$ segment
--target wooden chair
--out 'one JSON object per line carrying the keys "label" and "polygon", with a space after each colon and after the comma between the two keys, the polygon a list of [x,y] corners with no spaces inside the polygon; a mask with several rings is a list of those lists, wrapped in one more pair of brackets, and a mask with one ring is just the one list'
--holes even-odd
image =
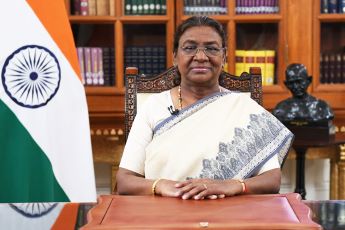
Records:
{"label": "wooden chair", "polygon": [[[138,69],[135,67],[128,67],[126,70],[125,84],[126,82],[125,101],[125,138],[127,139],[128,135],[137,111],[137,94],[142,93],[157,93],[174,88],[177,84],[175,80],[177,74],[177,70],[174,66],[164,72],[156,76],[148,77],[142,77],[138,75]],[[254,99],[258,104],[262,105],[262,90],[261,69],[257,67],[251,67],[249,73],[244,72],[239,77],[230,74],[226,72],[222,72],[219,81],[220,85],[225,88],[234,91],[246,92],[250,93],[252,99]]]}
{"label": "wooden chair", "polygon": [[[128,67],[126,70],[125,82],[126,86],[125,91],[125,139],[126,140],[137,112],[138,94],[144,94],[158,93],[175,87],[177,84],[175,80],[177,72],[177,68],[172,67],[157,76],[143,77],[138,75],[138,69],[135,67]],[[257,67],[250,68],[250,73],[243,73],[238,77],[222,71],[219,81],[221,86],[230,90],[250,93],[251,97],[259,104],[262,105],[262,96],[261,69]],[[115,179],[116,172],[112,171],[112,182],[115,183],[116,177]],[[112,187],[115,192],[117,187]],[[118,169],[118,165],[116,165],[116,169]]]}

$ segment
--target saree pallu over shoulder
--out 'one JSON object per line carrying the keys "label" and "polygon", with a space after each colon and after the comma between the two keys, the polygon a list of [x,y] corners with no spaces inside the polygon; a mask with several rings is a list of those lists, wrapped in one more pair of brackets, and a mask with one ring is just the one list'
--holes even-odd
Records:
{"label": "saree pallu over shoulder", "polygon": [[271,114],[260,106],[248,96],[242,93],[222,92],[209,96],[182,110],[178,115],[174,115],[163,121],[155,127],[152,142],[146,147],[145,177],[150,179],[161,178],[176,180],[183,180],[190,178],[229,179],[233,178],[242,179],[249,177],[273,156],[277,153],[280,164],[283,162],[293,140],[293,134],[278,120]]}

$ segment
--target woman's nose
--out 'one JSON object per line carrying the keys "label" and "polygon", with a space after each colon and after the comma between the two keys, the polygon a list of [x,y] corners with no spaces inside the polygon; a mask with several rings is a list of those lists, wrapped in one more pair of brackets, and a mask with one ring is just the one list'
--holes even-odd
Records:
{"label": "woman's nose", "polygon": [[194,59],[197,60],[208,60],[208,57],[205,52],[205,49],[202,49],[198,48],[196,54],[194,55]]}

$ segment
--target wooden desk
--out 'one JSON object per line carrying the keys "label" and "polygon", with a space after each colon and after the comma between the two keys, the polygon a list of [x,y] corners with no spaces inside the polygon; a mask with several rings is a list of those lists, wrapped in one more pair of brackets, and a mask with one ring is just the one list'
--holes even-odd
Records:
{"label": "wooden desk", "polygon": [[155,196],[119,196],[113,195],[101,196],[98,204],[88,212],[88,223],[81,229],[180,229],[196,229],[200,228],[223,229],[300,229],[322,229],[319,225],[315,223],[311,220],[311,213],[309,208],[300,201],[300,194],[289,194],[261,195],[244,195],[215,200],[203,200],[199,201],[191,200],[184,200],[177,198],[170,198]]}
{"label": "wooden desk", "polygon": [[318,141],[320,142],[301,140],[294,140],[293,147],[295,151],[296,165],[296,185],[295,192],[301,194],[302,198],[305,199],[306,192],[305,185],[305,162],[306,154],[309,159],[329,158],[331,160],[330,187],[330,199],[345,199],[345,144],[345,136],[339,134],[334,137],[336,138],[326,141]]}

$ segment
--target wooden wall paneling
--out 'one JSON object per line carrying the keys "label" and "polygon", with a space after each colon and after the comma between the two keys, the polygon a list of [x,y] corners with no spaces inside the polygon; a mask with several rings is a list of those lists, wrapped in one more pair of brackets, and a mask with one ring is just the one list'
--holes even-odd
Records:
{"label": "wooden wall paneling", "polygon": [[[312,24],[312,20],[313,12],[312,12],[314,0],[287,0],[287,8],[286,23],[287,25],[286,32],[288,48],[288,59],[286,65],[293,63],[303,63],[307,68],[309,74],[312,75],[313,74],[312,63],[312,48],[313,41]],[[316,4],[321,4],[318,0]]]}

